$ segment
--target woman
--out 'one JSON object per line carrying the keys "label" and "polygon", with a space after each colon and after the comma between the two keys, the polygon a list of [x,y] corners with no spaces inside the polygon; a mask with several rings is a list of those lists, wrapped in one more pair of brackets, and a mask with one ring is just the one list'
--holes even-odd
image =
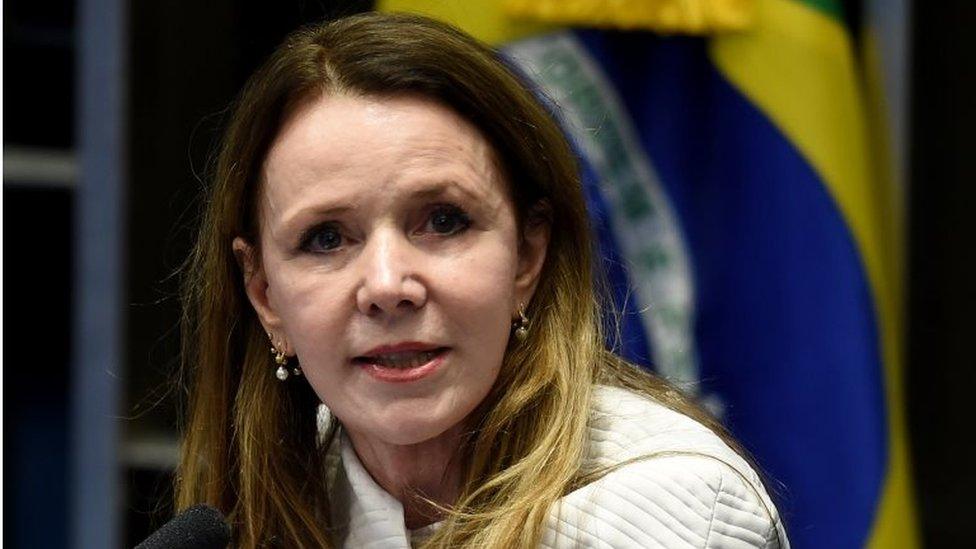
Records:
{"label": "woman", "polygon": [[370,14],[300,31],[290,37],[252,78],[238,100],[216,166],[215,178],[185,284],[184,360],[192,385],[178,485],[178,506],[207,502],[229,514],[238,547],[400,547],[745,546],[778,547],[787,544],[781,523],[758,477],[718,425],[666,384],[643,373],[606,351],[592,265],[591,238],[575,163],[560,130],[537,102],[487,49],[457,30],[423,18]]}

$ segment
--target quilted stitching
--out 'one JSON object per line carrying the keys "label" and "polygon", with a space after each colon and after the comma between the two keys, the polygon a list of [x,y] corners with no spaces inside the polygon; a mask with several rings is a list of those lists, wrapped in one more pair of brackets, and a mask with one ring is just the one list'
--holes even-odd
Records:
{"label": "quilted stitching", "polygon": [[[759,495],[730,466],[706,456],[670,456],[655,458],[628,465],[596,482],[565,497],[552,527],[560,530],[560,539],[576,539],[584,547],[595,538],[609,542],[612,547],[779,547],[772,532],[773,520],[766,512]],[[571,545],[545,545],[549,547],[576,547]],[[689,492],[696,495],[689,500]]]}
{"label": "quilted stitching", "polygon": [[709,525],[708,532],[705,538],[705,546],[707,547],[713,531],[715,519],[715,514],[717,507],[719,496],[720,496],[722,487],[724,483],[724,479],[720,479],[720,483],[718,489],[715,493],[715,497],[712,504],[712,511],[711,515],[709,519]]}

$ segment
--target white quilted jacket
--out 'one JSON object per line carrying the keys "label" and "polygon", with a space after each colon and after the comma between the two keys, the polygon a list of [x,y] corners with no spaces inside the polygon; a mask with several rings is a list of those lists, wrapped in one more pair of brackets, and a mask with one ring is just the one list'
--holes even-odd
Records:
{"label": "white quilted jacket", "polygon": [[[679,548],[789,548],[789,544],[782,523],[759,478],[747,463],[704,426],[659,404],[620,389],[598,387],[591,426],[588,459],[599,465],[608,465],[643,456],[650,456],[622,467],[592,483],[566,495],[552,511],[540,546],[547,548],[633,548],[656,547]],[[339,547],[408,549],[429,535],[438,525],[412,532],[405,528],[401,504],[377,485],[363,467],[346,437],[341,437],[341,467],[337,467],[332,498]]]}

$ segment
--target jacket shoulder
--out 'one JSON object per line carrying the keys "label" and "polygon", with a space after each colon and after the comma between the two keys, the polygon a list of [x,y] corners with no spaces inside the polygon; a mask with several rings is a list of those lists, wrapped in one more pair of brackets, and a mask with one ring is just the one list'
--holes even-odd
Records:
{"label": "jacket shoulder", "polygon": [[746,462],[737,455],[721,438],[708,428],[690,417],[673,410],[648,397],[615,387],[598,386],[595,391],[589,424],[588,435],[589,439],[587,459],[594,461],[588,465],[613,465],[629,459],[670,452],[686,452],[710,455],[733,462],[736,467],[751,470]]}
{"label": "jacket shoulder", "polygon": [[646,397],[622,389],[602,386],[597,388],[591,417],[586,469],[609,471],[597,480],[565,496],[553,514],[543,544],[548,547],[788,547],[785,531],[760,478],[748,463],[707,427]]}
{"label": "jacket shoulder", "polygon": [[774,507],[768,501],[761,486],[755,486],[729,465],[710,456],[696,455],[669,455],[653,457],[623,465],[594,482],[564,496],[554,513],[542,545],[548,547],[614,547],[772,548],[789,547]]}

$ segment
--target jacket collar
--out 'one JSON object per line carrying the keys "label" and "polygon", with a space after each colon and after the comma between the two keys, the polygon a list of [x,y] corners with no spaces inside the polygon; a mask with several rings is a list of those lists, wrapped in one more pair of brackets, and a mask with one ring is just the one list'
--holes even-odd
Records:
{"label": "jacket collar", "polygon": [[340,446],[341,466],[337,472],[332,495],[332,523],[336,530],[335,540],[340,547],[377,547],[410,549],[409,533],[405,526],[402,504],[378,485],[362,465],[348,437],[341,432]]}

